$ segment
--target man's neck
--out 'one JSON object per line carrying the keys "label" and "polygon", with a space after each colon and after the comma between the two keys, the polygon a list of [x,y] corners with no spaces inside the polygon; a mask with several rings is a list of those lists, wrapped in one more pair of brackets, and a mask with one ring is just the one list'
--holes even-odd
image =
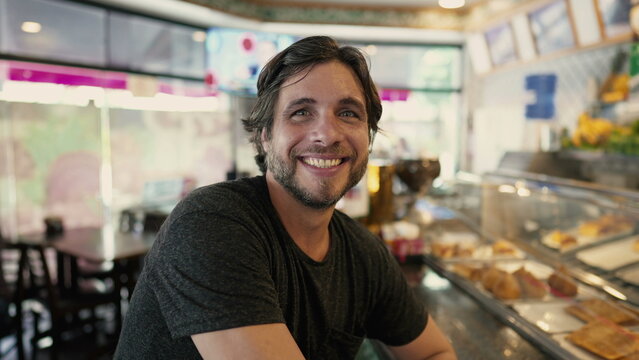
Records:
{"label": "man's neck", "polygon": [[315,261],[320,261],[324,259],[330,247],[329,223],[334,211],[334,206],[320,210],[311,208],[306,206],[296,199],[280,184],[275,180],[270,172],[267,172],[266,177],[267,184],[271,201],[280,219],[288,233],[299,248],[307,255]]}

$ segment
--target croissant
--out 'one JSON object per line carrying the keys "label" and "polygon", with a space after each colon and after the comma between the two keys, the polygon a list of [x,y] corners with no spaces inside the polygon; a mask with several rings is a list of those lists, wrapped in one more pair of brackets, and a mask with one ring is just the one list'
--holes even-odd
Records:
{"label": "croissant", "polygon": [[557,269],[548,279],[548,285],[554,290],[557,295],[562,296],[573,297],[578,294],[578,289],[576,284],[574,280],[562,269]]}
{"label": "croissant", "polygon": [[486,269],[482,275],[481,280],[483,287],[487,290],[492,292],[493,288],[500,278],[504,276],[506,272],[497,268],[493,266]]}
{"label": "croissant", "polygon": [[504,273],[501,277],[495,284],[492,291],[495,296],[500,299],[507,300],[517,299],[521,297],[522,291],[518,281],[513,274],[508,273]]}
{"label": "croissant", "polygon": [[519,284],[522,290],[522,297],[529,298],[540,299],[547,295],[546,285],[541,281],[536,278],[533,274],[528,271],[522,266],[522,267],[513,273]]}

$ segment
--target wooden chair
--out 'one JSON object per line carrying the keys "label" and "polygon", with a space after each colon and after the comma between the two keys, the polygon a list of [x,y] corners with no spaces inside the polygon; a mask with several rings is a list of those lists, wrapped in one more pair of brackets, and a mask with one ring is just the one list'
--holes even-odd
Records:
{"label": "wooden chair", "polygon": [[57,360],[61,343],[65,340],[65,335],[85,335],[87,329],[94,334],[99,330],[98,325],[105,322],[96,315],[96,310],[102,306],[119,306],[120,298],[119,293],[112,291],[104,293],[92,292],[85,292],[80,289],[70,291],[59,286],[58,279],[51,275],[51,268],[43,246],[34,246],[27,249],[29,263],[30,289],[29,296],[41,303],[47,311],[50,325],[48,329],[42,332],[40,330],[41,320],[47,317],[34,311],[35,325],[35,332],[32,341],[34,358],[39,348],[38,344],[39,340],[45,337],[51,337],[50,358]]}

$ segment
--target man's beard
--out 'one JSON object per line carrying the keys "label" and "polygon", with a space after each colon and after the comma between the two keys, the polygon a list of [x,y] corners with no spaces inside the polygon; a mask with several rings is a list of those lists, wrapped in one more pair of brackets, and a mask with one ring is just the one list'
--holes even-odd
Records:
{"label": "man's beard", "polygon": [[[334,205],[353,187],[359,182],[365,173],[368,159],[367,154],[361,164],[353,164],[349,172],[348,180],[345,186],[337,191],[332,191],[333,183],[333,179],[317,179],[320,183],[319,195],[315,198],[312,192],[302,186],[295,177],[297,165],[297,157],[293,154],[286,160],[271,151],[266,154],[266,161],[268,169],[273,175],[274,179],[286,189],[287,189],[292,196],[306,206],[314,209],[321,210],[326,209]],[[334,149],[321,148],[324,150],[312,149],[311,152],[318,153],[341,153],[338,151],[330,151]]]}

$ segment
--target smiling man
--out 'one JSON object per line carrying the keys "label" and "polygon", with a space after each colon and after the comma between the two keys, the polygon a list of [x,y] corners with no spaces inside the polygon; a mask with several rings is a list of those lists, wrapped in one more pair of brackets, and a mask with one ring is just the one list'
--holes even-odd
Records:
{"label": "smiling man", "polygon": [[199,188],[178,205],[162,227],[135,290],[116,352],[115,359],[353,359],[366,336],[386,343],[398,359],[456,359],[453,348],[407,285],[398,266],[381,241],[356,222],[334,208],[337,201],[363,177],[368,159],[368,152],[381,115],[381,104],[364,57],[356,48],[339,46],[330,38],[317,36],[300,40],[274,57],[265,67],[259,77],[257,103],[244,124],[257,151],[256,160],[264,175]]}
{"label": "smiling man", "polygon": [[361,179],[366,169],[369,140],[364,94],[352,70],[337,60],[318,64],[308,71],[300,73],[288,79],[281,88],[276,105],[272,130],[262,132],[262,142],[266,147],[269,184],[284,188],[302,204],[311,208],[320,210],[335,205],[340,198]]}

